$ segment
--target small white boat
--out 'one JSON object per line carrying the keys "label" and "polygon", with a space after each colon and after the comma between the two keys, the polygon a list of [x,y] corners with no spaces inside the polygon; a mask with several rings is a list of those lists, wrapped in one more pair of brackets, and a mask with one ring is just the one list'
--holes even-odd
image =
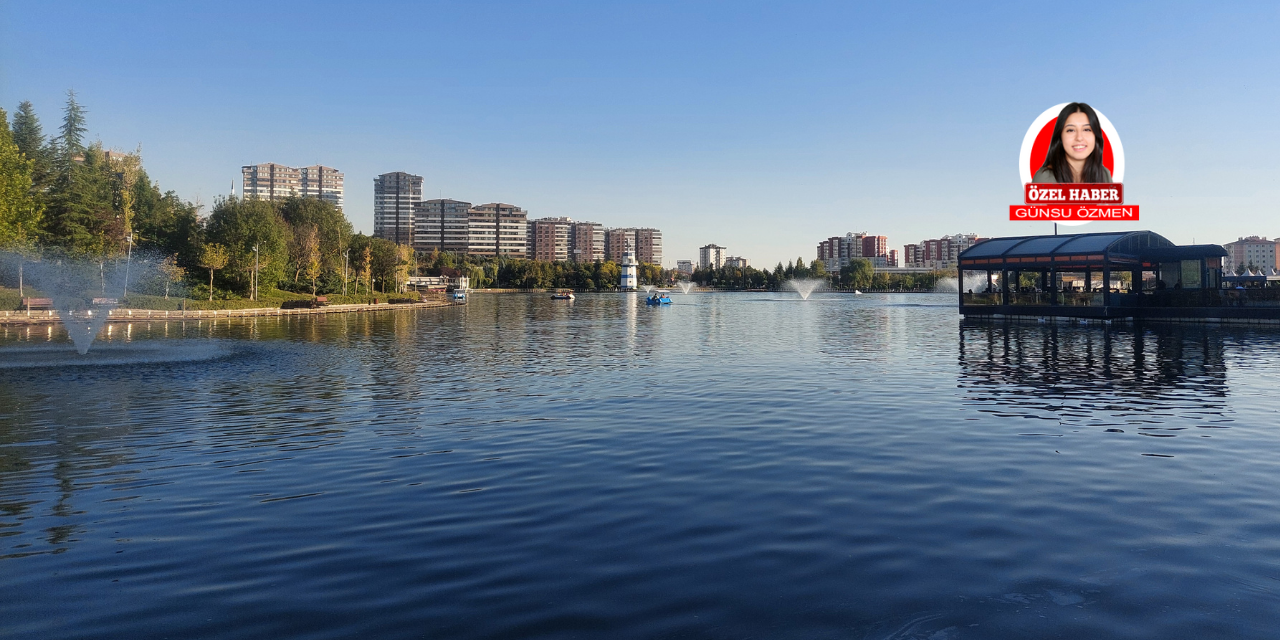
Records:
{"label": "small white boat", "polygon": [[855,289],[854,294],[857,295],[861,295],[864,293],[859,290]]}
{"label": "small white boat", "polygon": [[568,290],[562,290],[556,292],[552,294],[551,299],[560,300],[574,300],[575,297],[572,291]]}

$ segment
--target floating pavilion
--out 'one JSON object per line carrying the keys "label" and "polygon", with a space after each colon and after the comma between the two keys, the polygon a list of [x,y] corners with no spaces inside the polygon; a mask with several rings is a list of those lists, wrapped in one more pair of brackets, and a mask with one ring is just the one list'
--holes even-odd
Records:
{"label": "floating pavilion", "polygon": [[1228,253],[1221,245],[1178,245],[1151,231],[1117,232],[995,238],[974,245],[958,255],[959,309],[964,316],[1010,317],[1029,316],[1092,319],[1164,319],[1194,321],[1235,321],[1280,323],[1280,286],[1245,288],[1222,275],[1222,262]]}

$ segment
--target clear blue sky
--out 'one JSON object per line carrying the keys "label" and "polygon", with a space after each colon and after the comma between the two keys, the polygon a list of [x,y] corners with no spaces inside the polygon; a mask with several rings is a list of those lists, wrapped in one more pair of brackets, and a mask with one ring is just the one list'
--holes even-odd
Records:
{"label": "clear blue sky", "polygon": [[[712,241],[763,265],[813,255],[817,241],[852,230],[888,235],[891,247],[959,231],[995,235],[1050,232],[1049,224],[1007,222],[1007,207],[1022,198],[1016,165],[1021,138],[1033,117],[1055,103],[1080,100],[1101,109],[1117,127],[1127,151],[1126,201],[1142,205],[1142,224],[1179,242],[1226,242],[1246,234],[1280,235],[1277,100],[1280,96],[1280,3],[1017,3],[980,5],[822,2],[359,2],[114,2],[0,1],[0,105],[12,112],[19,100],[32,100],[48,132],[56,129],[66,89],[73,88],[88,111],[90,134],[112,148],[142,146],[146,168],[162,187],[207,204],[238,182],[240,165],[262,162],[334,165],[346,174],[347,212],[358,230],[372,230],[372,178],[398,169],[423,175],[428,196],[516,203],[537,217],[564,215],[614,226],[656,226],[664,231],[668,267]],[[1080,230],[1120,229],[1115,223],[1092,223]]]}

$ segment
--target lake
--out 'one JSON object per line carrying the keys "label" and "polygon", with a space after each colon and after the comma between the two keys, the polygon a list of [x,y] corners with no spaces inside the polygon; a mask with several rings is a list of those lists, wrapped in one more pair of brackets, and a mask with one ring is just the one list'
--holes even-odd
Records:
{"label": "lake", "polygon": [[649,308],[635,295],[583,294],[570,303],[539,294],[474,294],[466,306],[333,315],[111,326],[82,360],[56,327],[0,328],[0,636],[40,638],[931,638],[1267,638],[1280,629],[1280,330],[1177,325],[967,324],[956,313],[954,294],[874,295],[676,292],[670,307]]}

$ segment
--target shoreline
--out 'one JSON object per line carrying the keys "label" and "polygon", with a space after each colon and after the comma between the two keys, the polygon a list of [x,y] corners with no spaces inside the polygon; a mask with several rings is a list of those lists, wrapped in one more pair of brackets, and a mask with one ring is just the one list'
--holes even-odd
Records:
{"label": "shoreline", "polygon": [[[178,311],[116,308],[108,312],[107,323],[225,318],[240,318],[327,314],[445,307],[456,306],[444,299],[416,303],[389,303],[333,305],[317,308],[285,309],[274,307],[222,310],[196,310]],[[13,326],[56,324],[62,322],[56,310],[35,311],[0,311],[0,325]]]}

